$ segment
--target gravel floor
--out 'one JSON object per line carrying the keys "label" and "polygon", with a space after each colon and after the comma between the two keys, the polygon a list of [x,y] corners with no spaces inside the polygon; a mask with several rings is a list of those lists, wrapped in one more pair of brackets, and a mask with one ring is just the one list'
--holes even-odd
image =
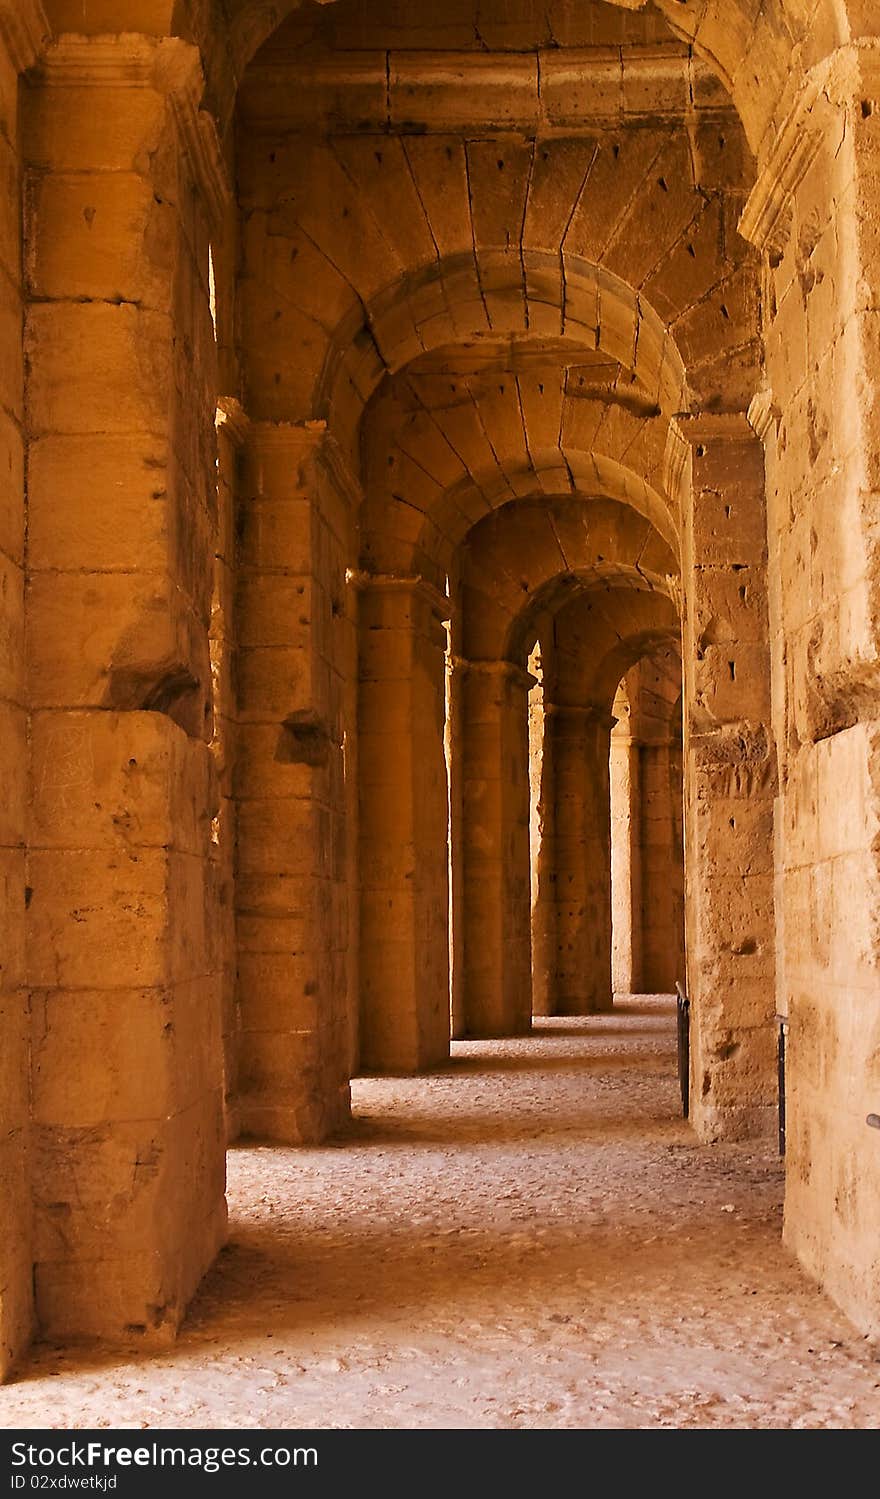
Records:
{"label": "gravel floor", "polygon": [[229,1159],[231,1238],[173,1349],[147,1357],[40,1347],[15,1381],[0,1392],[0,1421],[5,1427],[570,1428],[700,1427],[872,1428],[880,1424],[880,1349],[860,1336],[800,1272],[780,1243],[782,1171],[770,1151],[699,1145],[676,1111],[674,1008],[664,997],[640,997],[602,1018],[542,1020],[529,1040],[456,1044],[450,1067],[418,1079],[362,1079],[354,1085],[356,1119],[348,1137],[316,1149],[236,1148]]}

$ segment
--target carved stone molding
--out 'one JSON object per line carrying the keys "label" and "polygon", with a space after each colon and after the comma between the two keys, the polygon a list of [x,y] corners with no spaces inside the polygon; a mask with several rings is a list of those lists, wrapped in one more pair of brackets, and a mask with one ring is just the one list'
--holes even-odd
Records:
{"label": "carved stone molding", "polygon": [[86,88],[119,87],[151,88],[168,98],[181,146],[212,225],[219,224],[230,200],[231,190],[214,117],[200,106],[204,91],[204,78],[198,48],[178,38],[156,38],[127,35],[90,37],[64,34],[48,48],[40,63],[38,76],[46,86]]}
{"label": "carved stone molding", "polygon": [[384,591],[404,590],[421,595],[429,604],[438,619],[446,623],[451,617],[452,606],[450,598],[421,575],[389,574],[375,574],[360,570],[349,569],[346,573],[346,582],[350,587],[359,592],[371,590]]}
{"label": "carved stone molding", "polygon": [[13,65],[18,72],[23,72],[32,67],[39,57],[51,34],[51,29],[40,0],[0,0],[0,40],[5,46]]}
{"label": "carved stone molding", "polygon": [[772,429],[776,429],[781,418],[781,412],[775,401],[772,390],[768,387],[758,392],[753,398],[748,409],[747,418],[749,424],[756,435],[762,442],[766,440]]}
{"label": "carved stone molding", "polygon": [[741,235],[777,264],[784,254],[791,231],[793,197],[823,145],[834,138],[834,121],[854,86],[857,67],[857,49],[849,47],[840,49],[812,69],[792,109],[778,133],[745,205],[738,226]]}
{"label": "carved stone molding", "polygon": [[514,662],[504,659],[489,660],[471,659],[455,655],[451,659],[451,663],[456,673],[479,675],[487,677],[497,677],[502,680],[511,682],[527,691],[539,684],[540,679]]}
{"label": "carved stone molding", "polygon": [[315,419],[300,423],[249,422],[248,439],[255,451],[271,448],[286,448],[300,456],[311,453],[325,470],[338,492],[342,494],[356,507],[361,503],[363,496],[362,486],[350,468],[338,443],[323,419]]}
{"label": "carved stone molding", "polygon": [[675,419],[675,428],[682,439],[691,447],[727,441],[741,442],[755,439],[755,432],[745,412],[699,412],[691,414],[679,414]]}

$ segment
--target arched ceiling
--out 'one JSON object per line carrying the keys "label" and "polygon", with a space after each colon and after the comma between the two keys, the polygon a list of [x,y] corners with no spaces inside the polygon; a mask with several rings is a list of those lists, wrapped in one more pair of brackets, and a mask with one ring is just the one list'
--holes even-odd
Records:
{"label": "arched ceiling", "polygon": [[610,712],[619,682],[638,660],[662,650],[680,650],[680,629],[676,605],[668,595],[657,590],[624,586],[610,578],[576,594],[551,617],[552,638],[552,680],[545,684],[545,694],[559,705],[592,706],[603,712]]}
{"label": "arched ceiling", "polygon": [[590,384],[580,370],[536,363],[516,371],[494,367],[464,374],[417,361],[395,379],[387,381],[370,405],[364,421],[362,463],[365,496],[361,513],[361,565],[375,572],[418,571],[442,587],[444,575],[455,573],[455,552],[475,525],[520,496],[600,495],[630,508],[640,535],[648,524],[662,538],[667,555],[676,556],[679,517],[666,483],[670,422],[639,393],[639,388],[602,365],[603,374]]}
{"label": "arched ceiling", "polygon": [[566,339],[583,349],[599,349],[632,371],[658,405],[743,408],[755,390],[759,359],[756,255],[735,231],[742,204],[744,155],[735,149],[736,121],[709,130],[699,152],[684,121],[657,132],[643,123],[585,136],[549,140],[421,135],[341,135],[315,140],[298,132],[242,130],[239,169],[244,251],[238,295],[247,363],[247,406],[254,416],[275,421],[328,417],[342,442],[353,441],[364,405],[384,375],[448,343],[518,337]]}
{"label": "arched ceiling", "polygon": [[570,495],[549,497],[542,495],[511,502],[495,511],[471,530],[461,550],[459,582],[460,620],[459,636],[462,653],[469,659],[521,659],[527,649],[532,621],[542,613],[555,613],[575,595],[601,587],[652,589],[668,594],[678,568],[673,553],[651,525],[628,505],[605,499]]}

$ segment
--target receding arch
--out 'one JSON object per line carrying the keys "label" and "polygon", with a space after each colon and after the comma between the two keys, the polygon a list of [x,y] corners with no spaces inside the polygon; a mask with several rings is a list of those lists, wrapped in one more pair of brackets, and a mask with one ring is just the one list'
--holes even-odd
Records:
{"label": "receding arch", "polygon": [[642,587],[668,592],[677,569],[673,550],[644,517],[626,503],[604,496],[578,494],[565,496],[534,495],[505,504],[472,529],[463,547],[460,568],[461,612],[460,636],[462,653],[469,659],[505,659],[522,664],[541,614],[556,614],[570,595],[600,585]]}

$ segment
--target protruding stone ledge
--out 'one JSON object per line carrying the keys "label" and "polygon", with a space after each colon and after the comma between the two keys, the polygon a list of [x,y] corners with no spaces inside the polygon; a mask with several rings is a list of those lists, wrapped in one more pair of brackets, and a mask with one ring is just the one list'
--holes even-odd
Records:
{"label": "protruding stone ledge", "polygon": [[256,421],[245,418],[247,425],[245,445],[253,454],[268,453],[279,455],[286,452],[299,462],[312,455],[323,466],[339,492],[357,508],[363,499],[363,491],[359,481],[350,468],[336,439],[323,419],[314,419],[299,423]]}
{"label": "protruding stone ledge", "polygon": [[463,675],[493,677],[512,682],[528,691],[539,683],[539,679],[515,663],[506,659],[498,660],[482,660],[453,655],[451,662],[454,671]]}
{"label": "protruding stone ledge", "polygon": [[580,720],[585,724],[594,724],[600,728],[607,728],[610,732],[619,721],[611,712],[596,705],[559,704],[545,701],[544,706],[544,716],[562,719]]}
{"label": "protruding stone ledge", "polygon": [[746,412],[740,411],[679,413],[675,416],[674,428],[680,437],[693,448],[725,441],[738,443],[755,440],[755,433]]}
{"label": "protruding stone ledge", "polygon": [[617,47],[537,49],[525,52],[407,51],[331,52],[311,57],[291,90],[291,59],[250,67],[240,96],[249,125],[261,129],[310,129],[330,123],[349,132],[486,129],[540,129],[542,134],[591,126],[610,127],[700,116],[735,115],[732,105],[711,88],[712,69],[682,47],[673,44],[634,51]]}
{"label": "protruding stone ledge", "polygon": [[855,91],[858,66],[858,48],[850,46],[838,49],[811,70],[792,109],[777,134],[743,210],[738,227],[741,235],[777,264],[783,257],[791,232],[793,197],[823,145],[833,146],[836,120],[842,120],[842,105]]}
{"label": "protruding stone ledge", "polygon": [[221,224],[232,193],[214,117],[201,107],[205,84],[199,48],[178,38],[155,38],[138,34],[109,35],[92,37],[64,34],[43,53],[36,76],[44,86],[85,89],[116,88],[149,88],[169,99],[181,147],[213,227]]}
{"label": "protruding stone ledge", "polygon": [[421,575],[389,574],[376,574],[359,570],[348,569],[346,573],[346,583],[357,592],[378,591],[408,591],[420,595],[431,607],[437,619],[444,623],[448,622],[452,616],[452,603],[449,597]]}

